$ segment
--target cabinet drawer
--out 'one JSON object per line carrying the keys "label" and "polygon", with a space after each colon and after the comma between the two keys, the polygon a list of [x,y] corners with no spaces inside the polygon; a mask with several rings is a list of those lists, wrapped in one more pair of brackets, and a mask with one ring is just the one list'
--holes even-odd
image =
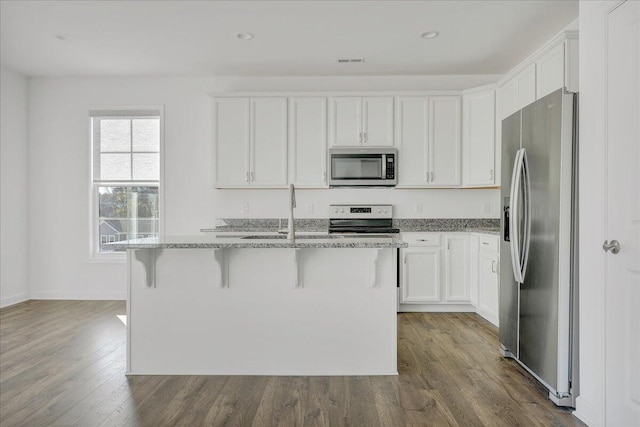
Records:
{"label": "cabinet drawer", "polygon": [[403,234],[402,239],[408,243],[409,247],[416,247],[425,246],[436,247],[441,245],[441,235],[436,233],[410,233],[408,234]]}
{"label": "cabinet drawer", "polygon": [[493,252],[497,253],[499,250],[499,236],[487,235],[481,235],[479,238],[480,250],[483,251]]}

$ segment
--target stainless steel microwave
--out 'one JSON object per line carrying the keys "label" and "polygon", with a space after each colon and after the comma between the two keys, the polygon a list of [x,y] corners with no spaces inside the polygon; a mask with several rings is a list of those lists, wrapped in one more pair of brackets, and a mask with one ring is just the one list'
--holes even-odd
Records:
{"label": "stainless steel microwave", "polygon": [[397,185],[397,150],[393,148],[339,148],[329,148],[329,162],[330,176],[329,183],[330,187],[391,187]]}

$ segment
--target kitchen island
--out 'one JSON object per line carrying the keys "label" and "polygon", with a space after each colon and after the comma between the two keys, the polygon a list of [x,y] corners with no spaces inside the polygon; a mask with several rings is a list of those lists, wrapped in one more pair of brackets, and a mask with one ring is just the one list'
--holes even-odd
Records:
{"label": "kitchen island", "polygon": [[201,236],[182,236],[133,240],[111,244],[113,248],[127,249],[128,290],[127,313],[127,374],[257,375],[396,375],[397,248],[407,247],[397,236],[349,237],[313,234],[299,235],[294,242],[276,235],[253,235],[237,236],[213,233]]}

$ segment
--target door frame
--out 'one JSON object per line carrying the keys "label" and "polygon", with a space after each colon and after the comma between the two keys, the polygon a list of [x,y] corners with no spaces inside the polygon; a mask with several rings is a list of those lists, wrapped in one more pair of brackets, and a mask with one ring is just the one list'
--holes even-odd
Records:
{"label": "door frame", "polygon": [[603,426],[606,422],[605,406],[606,401],[605,388],[606,332],[605,315],[607,310],[606,287],[607,276],[606,255],[601,246],[606,237],[607,166],[607,122],[606,117],[608,96],[607,89],[607,19],[609,14],[626,0],[580,0],[579,28],[580,34],[579,61],[579,171],[579,360],[580,381],[575,415],[590,426]]}

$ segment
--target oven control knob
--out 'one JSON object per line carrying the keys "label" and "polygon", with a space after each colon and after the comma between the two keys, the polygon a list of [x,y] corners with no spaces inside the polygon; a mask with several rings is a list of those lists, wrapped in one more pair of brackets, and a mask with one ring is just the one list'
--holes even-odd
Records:
{"label": "oven control knob", "polygon": [[341,208],[340,213],[344,213],[344,209],[342,209]]}
{"label": "oven control knob", "polygon": [[381,213],[381,209],[379,209],[378,208],[377,213]]}
{"label": "oven control knob", "polygon": [[387,209],[384,209],[383,212],[384,213],[386,214],[387,213]]}

